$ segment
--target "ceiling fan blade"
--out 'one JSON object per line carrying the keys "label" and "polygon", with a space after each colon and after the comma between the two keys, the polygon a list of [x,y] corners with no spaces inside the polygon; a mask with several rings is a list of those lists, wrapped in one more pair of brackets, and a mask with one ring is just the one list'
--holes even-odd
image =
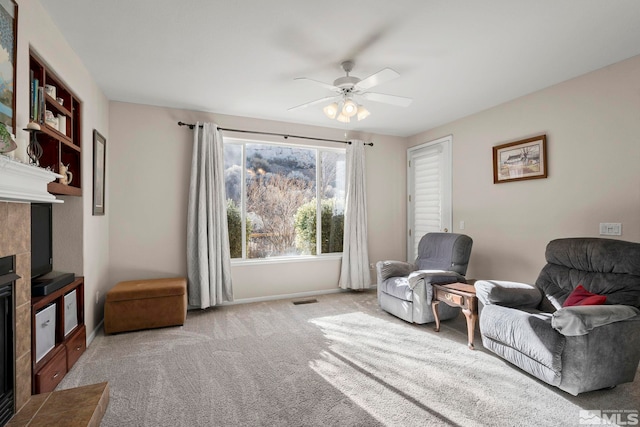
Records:
{"label": "ceiling fan blade", "polygon": [[379,43],[379,41],[388,36],[391,31],[397,26],[397,22],[390,22],[374,29],[374,31],[368,34],[353,47],[346,55],[342,55],[342,57],[354,60],[358,59],[364,52]]}
{"label": "ceiling fan blade", "polygon": [[412,98],[405,97],[385,94],[371,92],[367,92],[360,95],[364,98],[371,101],[389,104],[404,107],[408,107],[412,102]]}
{"label": "ceiling fan blade", "polygon": [[288,111],[292,111],[305,108],[313,105],[325,102],[339,98],[338,96],[327,96],[329,97],[325,97],[312,101],[293,107],[288,109]]}
{"label": "ceiling fan blade", "polygon": [[355,87],[356,90],[365,90],[394,79],[399,77],[399,73],[390,68],[386,68],[374,74],[367,77],[356,84]]}
{"label": "ceiling fan blade", "polygon": [[337,87],[331,84],[326,83],[316,80],[311,79],[304,77],[301,77],[293,79],[296,80],[303,80],[308,81],[323,87],[323,88],[338,92],[340,92],[340,88]]}

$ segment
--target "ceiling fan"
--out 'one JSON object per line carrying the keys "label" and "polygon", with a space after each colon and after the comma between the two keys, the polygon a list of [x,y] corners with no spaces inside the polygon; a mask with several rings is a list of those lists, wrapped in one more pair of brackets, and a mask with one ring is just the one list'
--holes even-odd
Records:
{"label": "ceiling fan", "polygon": [[356,116],[359,121],[365,118],[371,114],[364,106],[357,103],[355,99],[356,96],[372,101],[405,107],[409,106],[412,102],[410,98],[367,91],[378,85],[399,77],[399,73],[389,68],[386,68],[363,79],[349,75],[355,65],[351,59],[340,63],[347,76],[340,77],[330,84],[303,77],[298,78],[294,80],[306,80],[330,90],[337,94],[325,97],[290,108],[289,112],[325,102],[334,101],[322,109],[327,117],[346,123],[351,121],[351,117]]}

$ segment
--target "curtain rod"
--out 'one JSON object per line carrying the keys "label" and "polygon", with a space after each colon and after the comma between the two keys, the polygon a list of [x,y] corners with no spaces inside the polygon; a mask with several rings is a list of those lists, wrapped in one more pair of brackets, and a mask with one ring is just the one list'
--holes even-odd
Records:
{"label": "curtain rod", "polygon": [[[276,133],[256,131],[237,129],[217,127],[217,130],[222,131],[226,131],[244,133],[264,135],[279,136],[283,137],[284,139],[288,139],[289,137],[294,138],[312,140],[332,142],[342,143],[351,145],[351,141],[344,141],[329,139],[302,136]],[[197,125],[193,124],[190,124],[179,121],[178,124],[180,126],[188,126],[191,130]],[[364,145],[372,146],[373,148],[374,143],[364,143]],[[199,126],[202,127],[202,125]]]}

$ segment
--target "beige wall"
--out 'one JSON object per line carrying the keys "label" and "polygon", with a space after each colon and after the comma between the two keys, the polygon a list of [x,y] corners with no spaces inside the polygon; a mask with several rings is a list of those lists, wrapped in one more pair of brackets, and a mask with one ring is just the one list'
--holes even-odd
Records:
{"label": "beige wall", "polygon": [[[622,222],[624,240],[640,241],[640,138],[640,56],[406,139],[376,135],[349,135],[374,141],[375,147],[367,149],[367,174],[369,213],[369,249],[372,264],[381,259],[405,259],[406,216],[406,148],[450,134],[453,134],[453,208],[454,232],[462,219],[475,242],[468,276],[533,281],[543,263],[544,245],[553,238],[572,236],[598,236],[598,222]],[[83,168],[84,196],[56,207],[57,234],[63,236],[68,244],[56,246],[56,268],[72,270],[85,276],[87,330],[92,331],[102,317],[103,297],[97,306],[94,299],[122,279],[186,274],[185,246],[186,206],[192,132],[176,125],[176,121],[214,121],[222,126],[341,139],[344,131],[333,129],[107,101],[93,79],[59,33],[37,0],[20,0],[19,9],[17,119],[21,128],[28,120],[28,50],[30,44],[83,101]],[[280,264],[234,266],[232,270],[237,300],[336,289],[340,261],[326,260]],[[492,181],[491,146],[546,132],[548,139],[549,179],[493,185]],[[91,216],[92,131],[95,127],[107,138],[107,195],[105,216]],[[26,138],[25,132],[18,132],[18,137]]]}
{"label": "beige wall", "polygon": [[[344,131],[332,129],[207,113],[115,102],[110,102],[109,172],[111,177],[108,199],[110,207],[109,225],[110,231],[110,281],[112,285],[122,280],[186,275],[186,214],[192,145],[192,130],[177,126],[177,122],[212,121],[223,127],[255,130],[344,140]],[[369,247],[371,263],[384,259],[405,259],[405,241],[402,232],[405,227],[405,171],[406,143],[404,139],[377,135],[351,135],[354,137],[374,141],[375,146],[366,149],[369,214]],[[340,261],[336,259],[318,261],[233,265],[232,272],[235,299],[239,300],[337,289]],[[230,136],[247,138],[247,135],[226,133]],[[288,140],[303,144],[304,140]],[[270,138],[276,142],[283,138]]]}
{"label": "beige wall", "polygon": [[[85,321],[88,335],[92,333],[102,318],[102,303],[95,305],[95,294],[99,291],[103,294],[108,289],[107,272],[109,253],[108,213],[109,205],[107,199],[107,217],[92,217],[92,130],[97,128],[109,141],[108,128],[108,101],[84,66],[68,44],[41,5],[37,0],[19,0],[18,47],[17,53],[16,112],[17,127],[22,130],[29,120],[29,46],[33,48],[39,55],[74,92],[82,102],[83,197],[64,197],[65,203],[61,205],[54,205],[54,270],[68,271],[85,276]],[[26,132],[19,130],[16,137],[27,139]],[[107,173],[107,188],[109,185],[109,178]],[[107,157],[109,152],[107,141]]]}
{"label": "beige wall", "polygon": [[[468,277],[518,280],[534,282],[544,262],[544,249],[548,241],[555,238],[583,236],[598,237],[599,222],[622,222],[623,233],[621,239],[638,242],[640,237],[640,56],[638,56],[423,133],[410,138],[410,146],[451,134],[453,138],[453,209],[454,231],[459,232],[459,222],[464,219],[466,227],[464,231],[475,240]],[[549,178],[493,185],[492,146],[545,133],[547,137]]]}

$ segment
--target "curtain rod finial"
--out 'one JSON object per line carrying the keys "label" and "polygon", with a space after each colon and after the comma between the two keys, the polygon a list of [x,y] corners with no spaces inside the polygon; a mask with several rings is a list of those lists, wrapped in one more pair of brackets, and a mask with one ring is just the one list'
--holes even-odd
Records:
{"label": "curtain rod finial", "polygon": [[183,121],[178,121],[178,125],[181,126],[185,126],[189,127],[189,129],[193,130],[195,126],[194,124],[190,124],[182,122]]}

